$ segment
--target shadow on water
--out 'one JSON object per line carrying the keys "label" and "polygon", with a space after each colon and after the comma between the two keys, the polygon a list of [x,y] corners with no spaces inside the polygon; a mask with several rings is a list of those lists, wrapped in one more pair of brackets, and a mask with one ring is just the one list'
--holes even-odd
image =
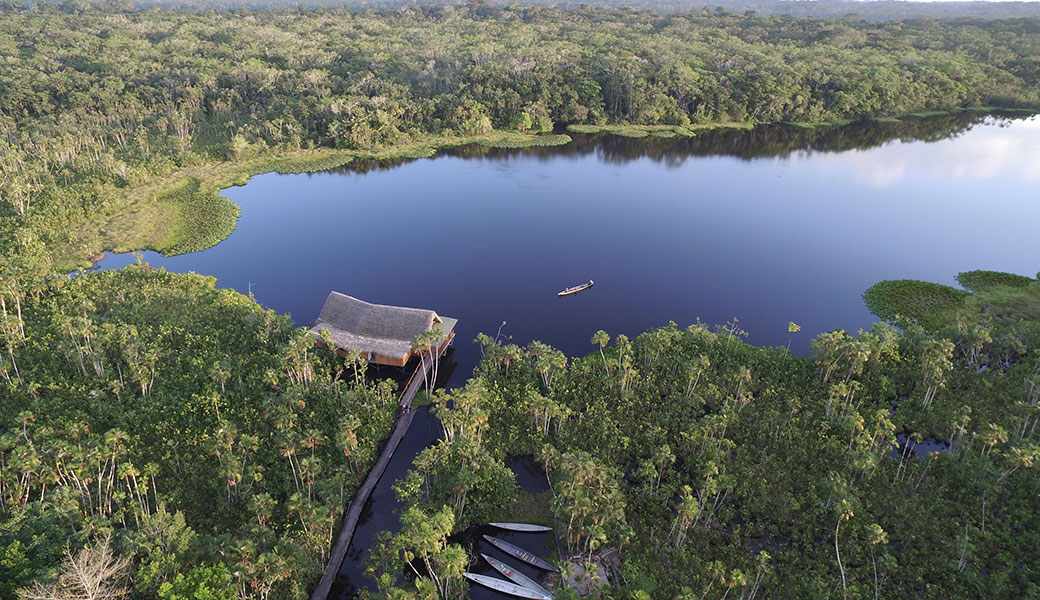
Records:
{"label": "shadow on water", "polygon": [[897,435],[897,442],[891,445],[888,455],[897,460],[901,458],[904,452],[908,452],[912,455],[919,458],[926,458],[936,452],[943,453],[951,451],[951,447],[948,443],[940,441],[933,437],[929,437],[918,441],[912,441],[908,447],[908,437],[904,432]]}
{"label": "shadow on water", "polygon": [[[384,379],[393,381],[398,387],[398,395],[404,391],[404,386],[408,381],[413,373],[420,367],[420,358],[414,357],[403,367],[399,367],[374,364],[369,364],[366,374],[366,378],[371,381]],[[438,364],[437,380],[434,385],[435,389],[445,388],[451,380],[459,366],[459,361],[455,358],[456,350],[455,346],[449,346],[445,351]]]}
{"label": "shadow on water", "polygon": [[[906,432],[897,434],[896,442],[886,442],[889,447],[889,456],[897,460],[903,459],[905,453],[918,458],[927,458],[933,453],[943,453],[952,451],[951,443],[941,441],[931,437],[912,441]],[[906,395],[890,399],[889,414],[895,416],[900,403],[908,400]]]}
{"label": "shadow on water", "polygon": [[[738,316],[753,345],[788,346],[796,355],[806,352],[812,335],[838,327],[853,331],[874,321],[860,299],[861,292],[880,279],[910,276],[944,283],[965,267],[1034,272],[1035,238],[1027,225],[1035,221],[1033,158],[1037,123],[964,114],[814,129],[783,125],[703,132],[692,138],[630,138],[608,135],[578,135],[566,146],[499,149],[470,146],[446,149],[429,159],[355,162],[335,172],[294,175],[265,174],[221,193],[243,207],[237,228],[228,239],[205,251],[170,257],[144,252],[147,262],[174,272],[194,271],[217,277],[217,286],[254,294],[259,302],[304,324],[314,318],[331,289],[376,303],[427,308],[458,318],[458,378],[467,377],[480,355],[470,342],[478,332],[493,333],[507,320],[505,332],[521,345],[537,338],[574,357],[590,351],[589,336],[598,329],[630,335],[674,321],[682,328],[693,322],[724,323]],[[593,278],[598,283],[592,291],[560,300],[558,290]],[[112,255],[100,263],[101,268],[118,268],[136,261],[132,255]],[[993,243],[967,245],[958,241],[981,232]],[[355,259],[343,259],[344,239],[359,251]],[[800,336],[787,334],[789,320],[803,326]],[[314,229],[302,242],[299,225]]]}
{"label": "shadow on water", "polygon": [[518,487],[525,492],[533,494],[544,492],[549,490],[549,485],[545,471],[541,465],[537,464],[532,456],[516,456],[514,457],[509,457],[504,461],[507,467],[513,471]]}

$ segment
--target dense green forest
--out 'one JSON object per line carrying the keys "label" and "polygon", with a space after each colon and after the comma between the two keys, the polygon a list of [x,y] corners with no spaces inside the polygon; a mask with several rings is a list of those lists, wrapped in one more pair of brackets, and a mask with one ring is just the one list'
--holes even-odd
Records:
{"label": "dense green forest", "polygon": [[[838,18],[879,20],[925,18],[941,19],[970,18],[999,19],[1040,16],[1040,2],[946,1],[910,2],[899,0],[873,0],[866,2],[855,0],[817,0],[798,2],[786,0],[718,0],[711,2],[693,3],[676,0],[597,0],[593,2],[542,0],[525,0],[517,5],[544,5],[567,8],[579,8],[590,5],[604,7],[650,9],[666,12],[690,12],[696,10],[723,11],[742,14],[749,12],[765,15],[785,15],[814,18]],[[302,3],[282,0],[121,0],[103,0],[102,6],[121,5],[141,8],[156,7],[187,9],[247,9],[251,10],[294,9],[302,5],[308,8],[323,7],[349,7],[354,10],[369,9],[391,9],[416,5],[414,1],[398,0],[308,0]],[[422,5],[437,5],[472,6],[474,1],[446,0],[432,0]]]}
{"label": "dense green forest", "polygon": [[[28,597],[57,598],[114,597],[81,595],[90,581],[114,592],[129,583],[138,598],[301,598],[323,570],[344,506],[376,457],[398,408],[394,385],[365,383],[366,362],[357,355],[344,361],[315,346],[311,334],[236,292],[214,289],[215,279],[194,275],[175,275],[136,265],[121,272],[104,272],[18,285],[6,280],[0,297],[3,349],[0,365],[0,599],[14,599],[16,590],[42,581]],[[207,585],[216,595],[193,595]]]}
{"label": "dense green forest", "polygon": [[[377,541],[369,571],[380,587],[370,597],[458,598],[467,588],[459,576],[474,557],[452,536],[470,525],[520,512],[533,520],[558,521],[564,573],[593,563],[607,566],[610,582],[587,581],[598,598],[913,597],[1029,598],[1039,593],[1040,525],[1035,507],[1040,481],[1032,468],[1040,455],[1040,280],[975,270],[957,277],[964,290],[916,281],[882,281],[864,294],[870,309],[902,327],[880,324],[855,336],[839,330],[816,336],[809,357],[745,344],[739,323],[670,325],[634,337],[595,332],[588,357],[570,359],[540,341],[522,347],[479,334],[483,358],[469,383],[432,397],[444,438],[423,452],[395,489],[405,503],[401,531]],[[280,316],[198,274],[175,275],[136,264],[123,270],[3,282],[0,387],[0,598],[73,598],[92,582],[115,596],[162,598],[304,598],[324,566],[341,512],[387,435],[397,406],[392,384],[367,382],[361,357],[339,358]],[[531,498],[517,488],[505,457],[531,455],[544,467],[552,492]]]}
{"label": "dense green forest", "polygon": [[[593,353],[571,360],[539,341],[522,347],[479,336],[485,357],[467,386],[439,396],[435,408],[446,432],[442,441],[423,452],[397,490],[406,505],[402,530],[374,552],[370,572],[381,585],[376,597],[419,598],[435,587],[443,597],[456,597],[467,552],[447,534],[523,507],[503,457],[530,454],[543,464],[553,492],[542,518],[556,528],[572,564],[560,563],[564,574],[592,563],[610,567],[610,582],[593,580],[594,598],[926,598],[943,597],[1028,598],[1040,593],[1039,477],[1030,469],[1040,456],[1040,327],[1040,280],[978,270],[958,277],[968,291],[945,288],[953,299],[943,304],[930,301],[943,286],[914,281],[881,282],[866,295],[871,307],[882,313],[916,306],[915,315],[901,311],[901,330],[882,323],[854,337],[840,330],[818,335],[807,358],[745,344],[738,323],[662,327],[630,339],[601,331],[592,336]],[[428,568],[403,585],[398,577],[411,572],[399,559],[407,553]],[[558,598],[577,597],[572,590],[560,590]]]}
{"label": "dense green forest", "polygon": [[215,193],[255,172],[328,168],[361,156],[423,155],[440,145],[482,140],[490,144],[561,143],[566,137],[540,135],[567,126],[635,125],[667,127],[662,133],[687,135],[718,125],[740,126],[785,121],[824,123],[984,106],[1035,110],[1040,100],[1040,20],[865,21],[740,15],[709,11],[684,14],[598,8],[447,6],[380,11],[310,10],[253,13],[133,11],[47,4],[0,15],[0,251],[55,268],[70,268],[100,250],[154,248],[169,253],[201,249],[217,242],[233,230],[238,208]]}

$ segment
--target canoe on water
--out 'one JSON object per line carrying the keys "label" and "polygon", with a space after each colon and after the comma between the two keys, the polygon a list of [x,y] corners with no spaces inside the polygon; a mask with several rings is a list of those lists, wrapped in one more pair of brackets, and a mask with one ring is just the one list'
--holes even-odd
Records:
{"label": "canoe on water", "polygon": [[567,288],[557,293],[560,297],[572,295],[590,288],[594,286],[594,281],[590,279],[588,283],[587,283]]}
{"label": "canoe on water", "polygon": [[556,568],[548,562],[533,554],[508,542],[485,534],[483,538],[504,552],[513,556],[518,559],[541,569],[553,572],[557,572]]}
{"label": "canoe on water", "polygon": [[523,598],[534,600],[545,600],[545,597],[539,592],[516,584],[511,582],[484,575],[466,572],[462,575],[470,580],[500,592]]}
{"label": "canoe on water", "polygon": [[485,554],[480,554],[495,570],[515,583],[522,586],[542,594],[544,600],[554,600],[553,595],[531,578],[513,569],[507,564]]}
{"label": "canoe on water", "polygon": [[524,523],[502,522],[492,522],[488,525],[498,528],[512,531],[523,532],[544,532],[551,531],[552,527],[540,525]]}

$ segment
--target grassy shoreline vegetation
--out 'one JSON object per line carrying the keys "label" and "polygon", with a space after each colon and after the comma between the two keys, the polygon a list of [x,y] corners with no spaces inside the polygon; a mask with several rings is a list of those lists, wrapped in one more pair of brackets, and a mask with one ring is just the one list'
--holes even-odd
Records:
{"label": "grassy shoreline vegetation", "polygon": [[240,207],[218,193],[225,188],[242,185],[252,176],[272,172],[287,174],[325,171],[347,165],[355,161],[425,158],[434,155],[438,149],[473,144],[494,148],[515,148],[560,145],[570,141],[569,136],[557,134],[534,135],[515,132],[493,131],[487,134],[468,136],[435,136],[382,149],[346,150],[319,148],[282,153],[272,153],[249,159],[198,165],[181,169],[126,190],[122,204],[102,221],[85,223],[74,238],[69,236],[66,242],[53,245],[48,253],[57,268],[67,270],[91,265],[90,257],[104,251],[124,252],[147,249],[170,255],[203,250],[220,242],[234,230]]}
{"label": "grassy shoreline vegetation", "polygon": [[812,19],[705,11],[666,14],[647,10],[485,5],[406,7],[390,10],[307,9],[257,12],[127,11],[95,5],[41,3],[26,11],[9,4],[0,9],[0,51],[6,58],[0,84],[0,252],[54,271],[79,266],[96,251],[153,248],[167,253],[199,250],[228,235],[238,211],[215,192],[261,171],[311,170],[338,165],[352,157],[425,156],[435,147],[467,142],[511,145],[562,142],[548,133],[567,128],[642,136],[684,136],[709,128],[779,123],[823,124],[990,107],[1034,111],[1039,105],[1040,19],[869,22],[852,19]]}

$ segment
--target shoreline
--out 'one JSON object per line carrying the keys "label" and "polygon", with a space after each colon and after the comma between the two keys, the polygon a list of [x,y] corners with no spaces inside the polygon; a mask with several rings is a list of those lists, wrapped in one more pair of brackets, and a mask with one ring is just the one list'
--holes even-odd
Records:
{"label": "shoreline", "polygon": [[[205,250],[223,241],[236,229],[240,208],[219,192],[227,188],[245,185],[251,177],[268,173],[288,174],[321,172],[341,167],[358,160],[387,160],[428,158],[436,155],[439,150],[467,145],[478,145],[490,148],[521,148],[565,145],[573,140],[567,133],[535,134],[492,130],[488,134],[468,136],[430,136],[389,147],[347,150],[322,148],[303,149],[251,157],[244,160],[202,163],[181,168],[139,183],[123,191],[124,204],[112,213],[81,223],[77,237],[54,248],[50,254],[56,269],[67,272],[90,267],[98,254],[151,250],[170,256]],[[664,138],[693,137],[700,133],[718,130],[749,130],[771,123],[720,122],[700,125],[570,125],[566,129],[569,133],[594,135],[607,134],[633,138]],[[934,111],[909,113],[900,117],[883,117],[827,122],[780,122],[788,126],[809,129],[839,127],[866,120],[885,123],[963,113],[1025,116],[1039,114],[1035,109],[1003,109],[992,107],[975,107],[954,111]]]}
{"label": "shoreline", "polygon": [[92,266],[90,258],[102,253],[122,253],[141,250],[151,250],[170,256],[199,251],[215,246],[234,231],[240,211],[238,206],[219,194],[223,189],[245,185],[251,177],[268,173],[288,174],[321,172],[341,167],[356,160],[418,159],[431,157],[442,149],[474,144],[492,148],[517,148],[564,145],[572,140],[565,134],[536,135],[513,132],[495,131],[484,135],[464,136],[432,136],[385,148],[355,149],[346,150],[323,148],[304,149],[263,155],[244,160],[204,163],[185,167],[140,183],[124,190],[125,204],[113,213],[81,224],[80,238],[55,249],[51,255],[58,270],[69,271]]}

